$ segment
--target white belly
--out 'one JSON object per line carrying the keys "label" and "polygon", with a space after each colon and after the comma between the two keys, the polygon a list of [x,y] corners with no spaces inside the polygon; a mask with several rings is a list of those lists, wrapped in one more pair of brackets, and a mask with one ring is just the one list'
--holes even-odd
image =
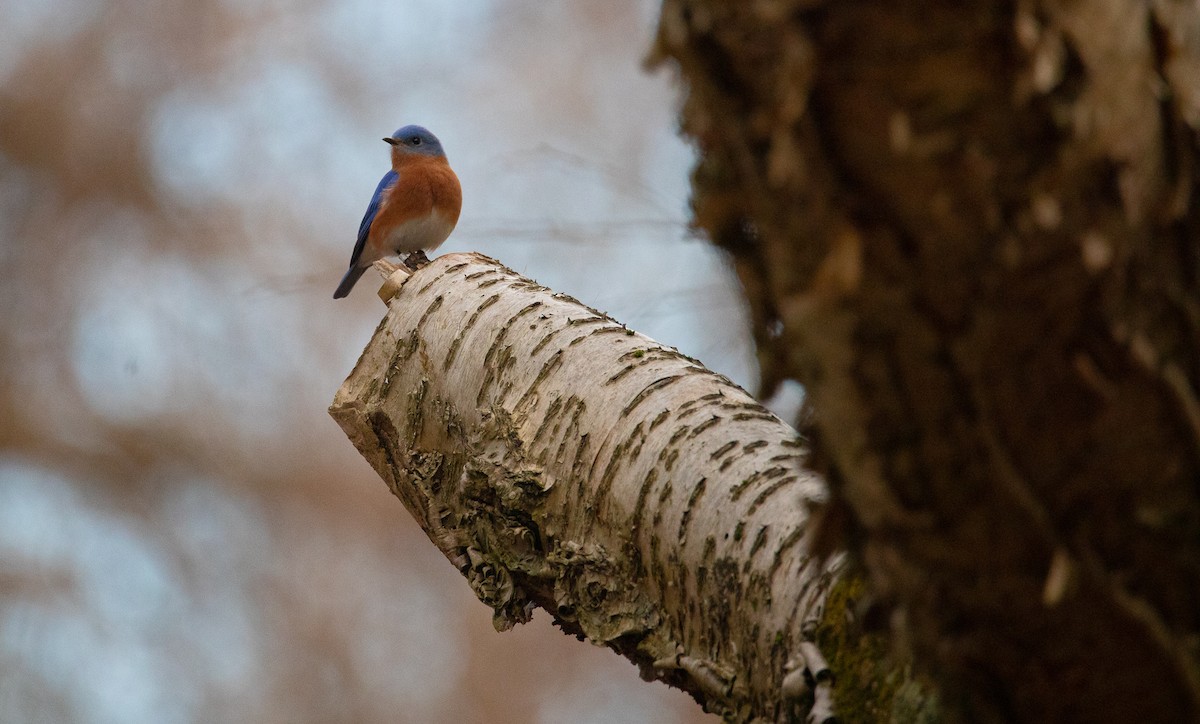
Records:
{"label": "white belly", "polygon": [[409,221],[392,229],[384,239],[384,247],[394,253],[406,253],[419,250],[432,251],[442,244],[454,229],[454,224],[435,211],[425,218]]}

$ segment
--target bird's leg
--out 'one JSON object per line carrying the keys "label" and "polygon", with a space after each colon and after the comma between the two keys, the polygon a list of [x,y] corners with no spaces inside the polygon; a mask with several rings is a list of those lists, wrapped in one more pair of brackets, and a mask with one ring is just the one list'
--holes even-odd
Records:
{"label": "bird's leg", "polygon": [[428,264],[430,261],[423,250],[417,250],[410,253],[405,257],[404,262],[405,265],[414,270],[418,269]]}

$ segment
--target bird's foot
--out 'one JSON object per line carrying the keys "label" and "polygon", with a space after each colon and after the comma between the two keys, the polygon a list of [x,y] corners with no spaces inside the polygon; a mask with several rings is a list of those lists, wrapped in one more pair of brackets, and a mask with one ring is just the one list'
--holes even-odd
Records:
{"label": "bird's foot", "polygon": [[410,253],[404,258],[404,264],[415,271],[431,262],[423,250],[417,250]]}

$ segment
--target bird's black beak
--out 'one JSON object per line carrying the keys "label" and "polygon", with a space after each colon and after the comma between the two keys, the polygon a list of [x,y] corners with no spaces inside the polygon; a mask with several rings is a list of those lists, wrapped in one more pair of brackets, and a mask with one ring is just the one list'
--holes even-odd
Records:
{"label": "bird's black beak", "polygon": [[397,145],[399,142],[398,140],[390,137],[387,137],[382,139],[385,142],[393,146]]}

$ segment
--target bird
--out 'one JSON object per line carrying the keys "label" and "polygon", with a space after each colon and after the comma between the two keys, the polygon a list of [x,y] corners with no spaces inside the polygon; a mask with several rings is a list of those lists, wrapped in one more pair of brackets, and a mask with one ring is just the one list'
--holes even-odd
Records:
{"label": "bird", "polygon": [[424,252],[433,250],[443,243],[456,226],[461,210],[462,198],[460,182],[450,166],[440,141],[433,133],[420,125],[406,125],[382,140],[391,146],[391,169],[381,179],[362,219],[348,269],[333,295],[335,300],[346,297],[360,277],[373,262],[390,255],[407,254],[406,261],[427,261]]}

